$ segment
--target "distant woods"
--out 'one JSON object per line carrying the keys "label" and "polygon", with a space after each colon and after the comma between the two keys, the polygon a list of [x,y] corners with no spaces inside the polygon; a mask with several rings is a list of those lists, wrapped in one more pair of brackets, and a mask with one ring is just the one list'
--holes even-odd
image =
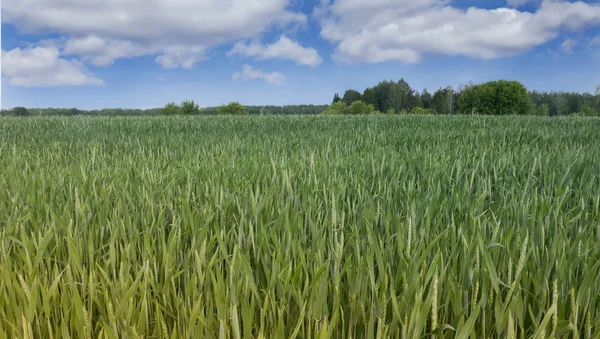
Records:
{"label": "distant woods", "polygon": [[0,111],[0,115],[25,116],[147,116],[170,115],[294,115],[323,114],[346,115],[379,114],[428,114],[499,115],[580,116],[600,116],[600,85],[596,88],[595,93],[551,92],[528,91],[522,84],[516,81],[498,80],[475,85],[471,83],[457,88],[447,87],[438,89],[432,93],[425,89],[420,92],[412,88],[403,78],[398,81],[383,81],[360,92],[351,88],[341,96],[335,92],[331,105],[244,106],[237,101],[217,107],[202,108],[193,101],[185,101],[180,104],[172,102],[162,108],[142,109],[120,109],[82,110],[75,108],[60,109],[48,108],[36,109],[21,107]]}
{"label": "distant woods", "polygon": [[[74,108],[65,109],[63,108],[36,108],[14,107],[16,108],[1,111],[0,115],[11,116],[152,116],[167,115],[217,115],[221,106],[215,107],[196,108],[197,104],[192,101],[188,101],[181,104],[171,103],[162,108],[142,109],[124,109],[116,108],[96,110],[82,110]],[[328,108],[328,105],[291,105],[279,106],[269,105],[267,106],[244,106],[246,114],[255,115],[273,115],[278,114],[289,115],[312,114],[320,114]],[[235,109],[230,112],[238,113],[234,107],[230,107]]]}
{"label": "distant woods", "polygon": [[361,102],[375,109],[369,113],[404,114],[451,114],[504,115],[533,115],[556,116],[574,115],[581,116],[600,116],[600,84],[596,89],[595,94],[566,92],[548,92],[528,91],[521,83],[514,81],[499,80],[476,85],[470,84],[455,89],[451,87],[440,88],[431,94],[426,88],[420,92],[412,88],[403,78],[397,82],[391,81],[383,81],[373,87],[365,89],[362,93],[355,90],[347,90],[342,97],[336,92],[332,104],[327,113],[340,114],[352,114],[351,106],[357,102]]}

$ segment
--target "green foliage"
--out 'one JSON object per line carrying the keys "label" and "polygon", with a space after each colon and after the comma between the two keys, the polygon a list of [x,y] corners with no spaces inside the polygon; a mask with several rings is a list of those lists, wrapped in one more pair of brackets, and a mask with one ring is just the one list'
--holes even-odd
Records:
{"label": "green foliage", "polygon": [[361,100],[361,93],[357,91],[353,90],[347,90],[344,94],[342,101],[348,106],[349,106],[353,103]]}
{"label": "green foliage", "polygon": [[421,103],[422,101],[423,108],[427,109],[431,109],[432,108],[433,100],[433,96],[426,90],[428,89],[424,89],[420,95]]}
{"label": "green foliage", "polygon": [[589,117],[592,116],[596,116],[600,115],[600,113],[590,106],[583,104],[580,111],[574,115],[581,116],[585,116]]}
{"label": "green foliage", "polygon": [[434,112],[438,114],[442,114],[446,115],[453,114],[457,111],[457,94],[450,86],[438,89],[433,95],[431,104],[431,108]]}
{"label": "green foliage", "polygon": [[548,104],[542,104],[538,107],[537,108],[536,115],[541,116],[548,116],[549,114],[549,108]]}
{"label": "green foliage", "polygon": [[181,114],[186,115],[198,115],[201,113],[199,105],[197,104],[192,100],[193,101],[183,101],[181,105]]}
{"label": "green foliage", "polygon": [[0,197],[0,338],[218,338],[293,338],[596,338],[600,337],[600,191],[600,119],[554,119],[541,117],[409,116],[260,117],[201,116],[191,120],[178,117],[4,118],[0,120],[0,166],[2,173]]}
{"label": "green foliage", "polygon": [[371,88],[367,88],[363,93],[362,97],[362,101],[375,107],[377,104],[377,100],[375,91]]}
{"label": "green foliage", "polygon": [[84,113],[80,110],[76,108],[70,108],[72,109],[68,109],[66,115],[73,116],[80,115]]}
{"label": "green foliage", "polygon": [[376,110],[373,105],[370,105],[363,102],[359,100],[354,102],[347,108],[346,113],[347,114],[358,115],[375,114]]}
{"label": "green foliage", "polygon": [[329,115],[340,115],[347,114],[348,107],[347,106],[343,101],[339,101],[330,105],[328,109],[322,112],[322,114]]}
{"label": "green foliage", "polygon": [[166,104],[165,106],[160,112],[161,115],[165,115],[169,116],[178,115],[182,114],[182,110],[180,106],[173,102]]}
{"label": "green foliage", "polygon": [[334,104],[342,100],[337,92],[336,94],[335,92],[334,98],[332,102],[332,104]]}
{"label": "green foliage", "polygon": [[29,116],[30,114],[30,112],[24,107],[14,107],[12,110],[12,115],[19,116]]}
{"label": "green foliage", "polygon": [[459,108],[461,114],[500,115],[521,115],[530,114],[534,110],[532,102],[525,87],[520,83],[516,81],[511,81],[502,80],[498,81],[493,81],[470,87],[463,91],[458,102]]}
{"label": "green foliage", "polygon": [[244,115],[248,114],[248,112],[245,107],[238,102],[232,102],[227,105],[224,105],[218,108],[218,114],[221,115]]}
{"label": "green foliage", "polygon": [[421,107],[416,107],[409,113],[411,114],[424,115],[428,115],[433,113],[434,112],[430,109],[426,109]]}

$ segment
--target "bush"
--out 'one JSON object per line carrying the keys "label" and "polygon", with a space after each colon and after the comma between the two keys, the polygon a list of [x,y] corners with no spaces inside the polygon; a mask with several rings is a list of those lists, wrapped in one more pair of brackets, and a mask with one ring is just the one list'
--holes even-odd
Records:
{"label": "bush", "polygon": [[360,101],[354,101],[351,105],[347,106],[343,101],[339,101],[329,106],[329,108],[325,111],[321,114],[336,115],[359,115],[374,114],[378,113],[374,106],[370,104],[367,104],[359,100]]}
{"label": "bush", "polygon": [[30,114],[30,112],[24,107],[14,107],[12,110],[12,114],[16,116],[29,116]]}
{"label": "bush", "polygon": [[433,113],[434,112],[430,109],[426,109],[422,107],[415,107],[410,113],[410,114],[423,115],[428,115]]}
{"label": "bush", "polygon": [[196,104],[193,100],[191,101],[183,101],[181,105],[181,113],[184,115],[199,115],[200,113],[200,109],[198,104]]}
{"label": "bush", "polygon": [[163,115],[179,115],[183,112],[182,111],[181,107],[173,102],[169,103],[165,106],[165,107],[161,109],[160,114]]}
{"label": "bush", "polygon": [[459,111],[462,114],[502,115],[522,115],[529,114],[535,110],[535,108],[528,93],[526,88],[520,83],[516,81],[511,81],[501,80],[499,81],[493,81],[467,88],[462,93],[458,101]]}
{"label": "bush", "polygon": [[574,115],[576,116],[598,116],[599,114],[595,109],[588,105],[584,104],[581,108],[579,112]]}
{"label": "bush", "polygon": [[330,105],[328,109],[322,112],[321,114],[330,115],[336,115],[347,114],[348,107],[347,106],[343,101],[338,101]]}
{"label": "bush", "polygon": [[541,104],[537,109],[535,113],[539,116],[548,116],[549,114],[549,108],[548,104]]}
{"label": "bush", "polygon": [[367,104],[359,100],[358,101],[354,101],[348,108],[347,110],[347,114],[357,115],[361,115],[372,114],[377,111],[373,105]]}
{"label": "bush", "polygon": [[79,115],[83,113],[82,111],[76,108],[70,108],[72,109],[68,109],[65,113],[65,115],[72,116],[74,116]]}
{"label": "bush", "polygon": [[221,115],[244,115],[248,114],[248,112],[246,108],[238,102],[232,102],[227,105],[223,105],[217,109],[218,114]]}

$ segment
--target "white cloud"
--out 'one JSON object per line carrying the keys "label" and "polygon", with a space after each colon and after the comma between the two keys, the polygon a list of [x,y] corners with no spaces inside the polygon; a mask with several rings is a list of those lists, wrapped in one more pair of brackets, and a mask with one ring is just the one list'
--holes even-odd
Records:
{"label": "white cloud", "polygon": [[595,36],[597,37],[594,37],[591,41],[589,45],[592,46],[594,46],[599,45],[600,47],[600,36]]}
{"label": "white cloud", "polygon": [[249,45],[242,42],[236,43],[228,55],[233,55],[238,54],[247,56],[256,57],[261,60],[278,59],[283,59],[295,61],[299,65],[317,66],[323,61],[315,49],[302,47],[298,42],[293,41],[284,35],[281,35],[278,41],[270,45],[264,45],[256,41],[252,41]]}
{"label": "white cloud", "polygon": [[32,33],[49,31],[67,36],[71,42],[65,45],[65,53],[79,56],[97,66],[109,65],[119,58],[128,58],[143,55],[159,55],[155,60],[166,67],[191,67],[195,63],[205,58],[204,50],[218,45],[255,37],[269,28],[275,26],[285,27],[306,23],[306,16],[289,9],[291,0],[272,0],[250,1],[246,0],[206,1],[183,0],[177,1],[161,0],[5,0],[2,3],[2,22],[14,24],[21,32]]}
{"label": "white cloud", "polygon": [[64,86],[87,85],[102,85],[103,81],[87,74],[85,67],[77,60],[68,60],[60,57],[59,51],[56,47],[50,46],[38,46],[38,47],[22,49],[18,48],[8,51],[2,51],[2,75],[8,79],[8,83],[18,86],[29,87],[43,87]]}
{"label": "white cloud", "polygon": [[573,53],[573,49],[577,44],[578,43],[574,40],[570,39],[565,39],[561,45],[561,51],[566,54],[571,54]]}
{"label": "white cloud", "polygon": [[112,64],[116,59],[123,58],[129,58],[144,55],[150,53],[157,53],[158,50],[138,45],[130,41],[124,40],[105,39],[101,38],[96,35],[89,35],[84,37],[68,39],[65,44],[62,54],[67,55],[82,55],[84,60],[89,60],[95,66],[106,66]]}
{"label": "white cloud", "polygon": [[165,68],[191,68],[198,62],[206,59],[205,53],[205,47],[201,46],[185,45],[177,45],[173,46],[169,46],[164,50],[162,55],[160,55],[156,58],[156,62],[160,64]]}
{"label": "white cloud", "polygon": [[284,76],[279,73],[275,72],[271,73],[267,73],[261,70],[255,69],[246,64],[242,66],[242,71],[234,74],[233,73],[232,80],[237,81],[247,81],[257,79],[262,79],[272,84],[279,85],[283,82]]}
{"label": "white cloud", "polygon": [[509,8],[485,9],[472,7],[465,10],[449,6],[447,0],[425,0],[421,1],[399,0],[324,0],[324,4],[315,10],[315,15],[321,23],[321,36],[338,46],[333,56],[336,60],[348,62],[378,62],[390,60],[397,60],[406,63],[417,63],[427,54],[459,55],[487,59],[497,58],[516,54],[546,43],[556,38],[562,30],[578,31],[592,25],[600,25],[600,5],[587,4],[582,2],[571,3],[545,0],[536,12],[532,13]]}

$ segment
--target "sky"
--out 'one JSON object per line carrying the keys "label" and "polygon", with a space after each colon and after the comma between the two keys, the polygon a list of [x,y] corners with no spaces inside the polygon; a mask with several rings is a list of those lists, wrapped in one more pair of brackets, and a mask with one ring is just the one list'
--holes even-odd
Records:
{"label": "sky", "polygon": [[438,88],[500,79],[519,80],[531,90],[593,92],[600,81],[600,0],[577,2],[552,0],[179,0],[1,0],[1,57],[2,107],[76,107],[82,109],[160,107],[171,101],[194,100],[204,107],[239,101],[244,105],[328,104],[335,93],[353,89],[361,91],[382,81],[404,79],[415,89],[433,91]]}

